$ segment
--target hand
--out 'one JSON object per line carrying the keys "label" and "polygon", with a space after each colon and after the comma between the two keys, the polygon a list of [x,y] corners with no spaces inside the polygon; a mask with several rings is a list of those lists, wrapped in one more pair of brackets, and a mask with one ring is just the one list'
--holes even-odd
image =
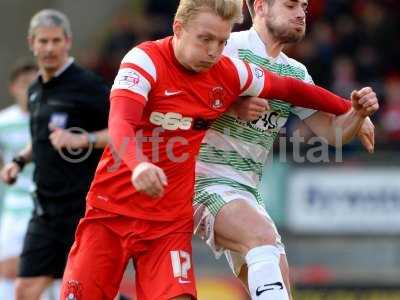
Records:
{"label": "hand", "polygon": [[12,162],[7,164],[1,169],[0,173],[0,177],[3,182],[10,185],[14,184],[16,182],[19,172],[21,171],[19,166],[16,163]]}
{"label": "hand", "polygon": [[353,91],[351,95],[352,106],[356,112],[360,113],[362,117],[366,117],[370,116],[376,112],[379,108],[379,105],[377,97],[375,92],[370,87],[366,87],[362,89],[357,91]]}
{"label": "hand", "polygon": [[357,135],[364,147],[369,153],[373,153],[374,151],[375,138],[374,137],[374,131],[375,127],[369,117],[366,117]]}
{"label": "hand", "polygon": [[69,131],[49,125],[50,130],[53,130],[49,136],[50,141],[54,148],[59,151],[63,148],[78,149],[87,147],[89,144],[88,137],[84,134],[73,133]]}
{"label": "hand", "polygon": [[237,100],[232,106],[233,110],[240,119],[247,121],[251,121],[259,119],[260,117],[264,115],[266,111],[270,110],[269,102],[265,99],[256,97],[242,97],[242,99]]}
{"label": "hand", "polygon": [[131,181],[136,190],[145,194],[153,198],[158,198],[163,196],[164,192],[164,187],[167,186],[167,178],[163,170],[155,165],[147,162],[143,162],[138,164],[132,173]]}

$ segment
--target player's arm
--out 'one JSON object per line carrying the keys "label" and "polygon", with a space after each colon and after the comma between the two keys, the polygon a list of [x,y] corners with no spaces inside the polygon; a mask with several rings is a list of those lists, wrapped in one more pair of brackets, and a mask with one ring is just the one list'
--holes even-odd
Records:
{"label": "player's arm", "polygon": [[255,96],[267,99],[279,99],[297,106],[319,110],[338,115],[346,113],[351,108],[351,102],[334,94],[321,87],[312,85],[290,77],[283,77],[263,69],[254,65],[245,63],[239,60],[232,59],[238,73],[241,89],[240,96]]}
{"label": "player's arm", "polygon": [[152,197],[161,197],[164,191],[164,187],[167,183],[166,177],[162,169],[148,162],[142,153],[140,146],[141,142],[137,140],[136,133],[137,127],[141,120],[143,111],[148,99],[148,95],[156,80],[155,66],[150,57],[141,49],[135,48],[127,54],[122,62],[120,69],[114,83],[110,97],[110,111],[108,124],[110,143],[114,153],[132,172],[131,180],[136,190]]}
{"label": "player's arm", "polygon": [[353,106],[347,113],[337,116],[322,112],[318,112],[307,118],[304,121],[309,128],[317,135],[325,139],[330,145],[339,147],[343,144],[350,142],[356,135],[359,135],[366,149],[372,154],[374,147],[374,127],[369,117],[372,114],[377,111],[379,107],[378,100],[374,91],[370,88],[364,88],[351,94]]}
{"label": "player's arm", "polygon": [[11,162],[3,166],[3,167],[0,172],[0,177],[3,182],[7,184],[14,184],[17,178],[19,173],[23,170],[24,166],[32,161],[32,144],[28,143],[25,148],[16,155]]}

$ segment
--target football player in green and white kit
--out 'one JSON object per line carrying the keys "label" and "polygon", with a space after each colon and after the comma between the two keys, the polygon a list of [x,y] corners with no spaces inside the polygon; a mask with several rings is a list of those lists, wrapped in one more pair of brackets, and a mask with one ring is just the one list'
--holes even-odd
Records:
{"label": "football player in green and white kit", "polygon": [[[340,130],[342,142],[347,143],[358,135],[369,152],[373,152],[374,142],[374,127],[369,118],[379,107],[376,95],[371,88],[364,88],[351,94],[353,108],[347,113],[338,117],[325,113],[297,107],[275,100],[269,102],[270,109],[266,111],[267,104],[263,104],[261,99],[244,102],[241,107],[236,107],[236,114],[228,113],[219,118],[208,131],[202,145],[196,168],[196,192],[194,200],[195,218],[195,231],[213,250],[217,258],[224,253],[233,271],[248,287],[252,299],[262,300],[267,299],[281,300],[291,298],[287,261],[284,248],[275,226],[265,209],[264,203],[258,191],[263,168],[274,141],[291,113],[296,114],[317,135],[327,140],[329,144],[335,145],[337,139],[336,134]],[[285,55],[282,51],[286,44],[299,42],[305,36],[307,0],[246,0],[253,19],[253,26],[250,30],[232,33],[223,54],[245,60],[282,75],[291,76],[312,83],[312,79],[304,65]],[[257,119],[251,122],[242,121],[243,117]]]}
{"label": "football player in green and white kit", "polygon": [[[2,205],[2,210],[0,220],[0,289],[1,299],[14,299],[14,282],[16,275],[18,266],[19,256],[21,252],[24,238],[29,220],[32,213],[33,205],[30,193],[34,190],[32,179],[33,167],[32,165],[25,168],[14,185],[9,187],[3,186],[4,192],[0,200]],[[15,66],[10,75],[9,91],[17,103],[0,111],[0,155],[1,159],[4,164],[12,161],[14,153],[21,150],[30,139],[27,91],[29,86],[37,75],[37,68],[33,63],[24,61]]]}

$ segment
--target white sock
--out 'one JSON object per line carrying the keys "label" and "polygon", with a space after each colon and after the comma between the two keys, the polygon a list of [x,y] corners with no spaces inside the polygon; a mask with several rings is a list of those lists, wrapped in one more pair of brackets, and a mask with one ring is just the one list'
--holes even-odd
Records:
{"label": "white sock", "polygon": [[54,280],[49,286],[42,294],[40,300],[56,300],[60,299],[61,280]]}
{"label": "white sock", "polygon": [[14,300],[14,288],[15,290],[14,284],[14,280],[11,280],[2,278],[1,280],[0,278],[0,295],[2,300]]}
{"label": "white sock", "polygon": [[288,293],[284,284],[279,264],[280,258],[280,252],[276,246],[268,245],[261,246],[251,249],[247,254],[245,258],[248,266],[248,281],[251,297],[252,300],[289,300]]}

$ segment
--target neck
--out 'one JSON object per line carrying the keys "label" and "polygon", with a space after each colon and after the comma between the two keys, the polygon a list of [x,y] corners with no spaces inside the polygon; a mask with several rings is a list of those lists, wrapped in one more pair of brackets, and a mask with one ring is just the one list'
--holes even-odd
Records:
{"label": "neck", "polygon": [[174,36],[172,40],[172,46],[174,54],[174,55],[178,63],[184,68],[189,71],[193,71],[188,64],[185,63],[183,58],[179,47],[178,42],[175,36]]}
{"label": "neck", "polygon": [[18,100],[16,101],[18,106],[21,110],[23,113],[27,113],[28,112],[28,108],[27,101],[26,99],[22,100]]}
{"label": "neck", "polygon": [[54,77],[57,72],[63,68],[68,61],[69,56],[66,56],[63,60],[59,67],[55,69],[53,68],[48,68],[40,67],[40,74],[42,77],[44,83],[48,82],[49,81]]}
{"label": "neck", "polygon": [[266,27],[262,22],[254,20],[254,22],[253,26],[260,38],[263,42],[264,43],[267,55],[273,58],[277,57],[283,50],[285,44],[278,40],[273,37]]}

